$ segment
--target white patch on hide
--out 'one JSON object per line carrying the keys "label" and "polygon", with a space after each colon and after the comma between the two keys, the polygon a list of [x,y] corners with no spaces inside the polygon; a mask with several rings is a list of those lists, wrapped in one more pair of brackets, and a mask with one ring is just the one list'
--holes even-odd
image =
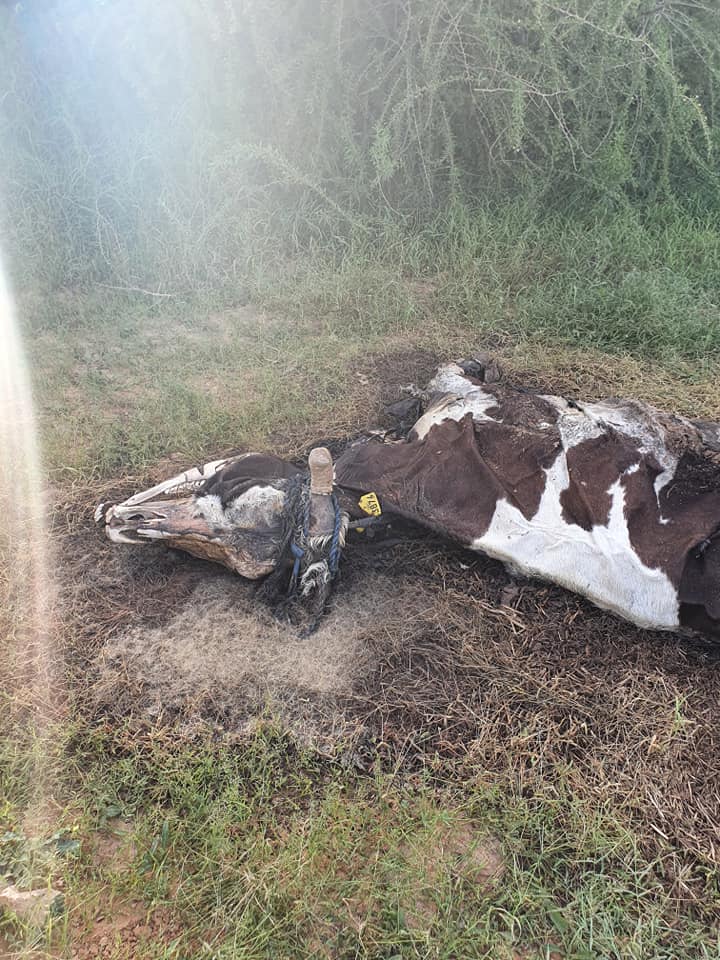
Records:
{"label": "white patch on hide", "polygon": [[197,498],[195,505],[201,516],[216,529],[254,529],[264,526],[271,526],[277,523],[284,504],[285,496],[283,492],[271,486],[260,485],[252,487],[225,507],[218,495],[207,495]]}
{"label": "white patch on hide", "polygon": [[437,373],[427,386],[427,393],[452,393],[461,398],[478,389],[477,384],[472,383],[459,365],[452,362],[439,366]]}
{"label": "white patch on hide", "polygon": [[638,444],[640,453],[653,456],[663,470],[653,483],[657,499],[662,490],[674,477],[678,461],[667,449],[667,443],[664,429],[652,421],[650,417],[628,405],[599,402],[599,403],[585,405],[584,409],[588,414],[604,423],[609,424],[621,432],[633,438]]}
{"label": "white patch on hide", "polygon": [[624,514],[624,491],[620,478],[608,489],[612,502],[607,526],[595,526],[590,530],[565,522],[559,497],[569,484],[566,455],[563,450],[546,473],[545,487],[537,513],[529,520],[505,499],[499,500],[487,533],[472,542],[471,547],[503,561],[524,574],[551,581],[587,597],[599,606],[614,612],[642,627],[672,630],[679,625],[679,607],[677,591],[664,572],[645,566],[632,547]]}
{"label": "white patch on hide", "polygon": [[446,364],[439,368],[438,372],[428,386],[428,393],[447,393],[433,404],[415,424],[410,434],[411,438],[422,440],[427,434],[431,427],[449,419],[459,421],[470,412],[475,422],[485,421],[494,419],[487,414],[488,410],[498,405],[497,398],[469,381],[461,368],[454,364]]}
{"label": "white patch on hide", "polygon": [[543,399],[555,406],[559,413],[558,428],[560,432],[564,449],[568,450],[579,443],[599,437],[606,433],[606,427],[610,426],[636,442],[640,455],[652,455],[663,470],[653,483],[657,499],[661,491],[674,476],[678,460],[668,451],[664,428],[653,421],[651,413],[623,402],[613,403],[607,401],[583,404],[579,409],[570,405],[562,398],[544,395]]}
{"label": "white patch on hide", "polygon": [[602,425],[586,412],[587,408],[582,408],[569,404],[564,398],[548,395],[544,395],[540,398],[558,410],[558,418],[556,426],[560,434],[562,445],[566,451],[579,444],[600,437],[604,432]]}

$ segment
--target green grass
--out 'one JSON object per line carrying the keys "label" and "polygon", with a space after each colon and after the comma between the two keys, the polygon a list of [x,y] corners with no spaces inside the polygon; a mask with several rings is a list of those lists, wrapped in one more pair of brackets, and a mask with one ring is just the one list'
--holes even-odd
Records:
{"label": "green grass", "polygon": [[[418,348],[443,359],[491,347],[516,374],[580,395],[629,394],[687,414],[720,417],[720,225],[718,221],[717,10],[708,3],[576,3],[570,11],[542,3],[350,3],[286,5],[195,0],[191,3],[12,5],[0,11],[0,46],[10,82],[0,92],[3,252],[16,282],[53,500],[86,507],[107,483],[141,484],[154,472],[244,446],[295,455],[315,438],[347,435],[373,424],[385,384],[406,382],[402,357]],[[69,710],[65,724],[36,734],[8,682],[0,691],[0,867],[25,885],[63,882],[68,911],[47,940],[0,919],[0,950],[25,938],[36,956],[69,956],[85,942],[106,960],[128,960],[124,931],[109,929],[105,945],[93,939],[101,925],[129,908],[138,922],[168,912],[168,920],[131,952],[148,960],[216,958],[486,958],[490,960],[694,960],[720,957],[718,877],[708,867],[705,899],[686,904],[674,850],[634,833],[619,810],[582,801],[573,790],[572,768],[530,797],[520,786],[489,787],[482,770],[377,771],[369,777],[295,747],[269,723],[241,746],[184,742],[163,732],[86,725]],[[472,853],[496,843],[505,871],[496,883],[483,883]],[[5,568],[0,569],[2,601],[13,586]]]}
{"label": "green grass", "polygon": [[[46,881],[49,864],[39,853],[65,840],[66,853],[51,861],[53,879],[63,878],[69,913],[52,934],[55,948],[80,940],[98,914],[111,916],[129,902],[148,914],[167,908],[179,925],[170,942],[145,945],[147,957],[205,956],[255,958],[356,957],[599,958],[708,958],[717,956],[718,938],[702,920],[680,919],[661,881],[663,861],[647,861],[632,834],[617,824],[610,811],[580,805],[562,782],[546,798],[510,799],[472,779],[459,788],[418,775],[406,779],[380,773],[360,778],[298,750],[269,725],[239,748],[173,745],[163,739],[131,747],[121,731],[93,734],[79,727],[58,774],[68,805],[57,817],[52,838],[23,839],[15,814],[20,812],[19,774],[5,748],[3,825],[8,828],[0,852],[23,861],[26,879]],[[120,830],[128,856],[116,855],[115,863],[97,859],[97,840]],[[122,956],[120,937],[112,956]]]}
{"label": "green grass", "polygon": [[339,258],[320,252],[291,260],[258,257],[230,295],[165,298],[93,288],[20,301],[44,424],[47,460],[57,477],[78,479],[141,471],[163,456],[180,451],[193,456],[237,446],[265,444],[270,435],[284,437],[328,420],[344,432],[362,425],[364,408],[353,407],[355,367],[393,342],[425,346],[442,356],[498,343],[515,352],[545,344],[653,361],[685,379],[711,378],[720,357],[720,225],[665,207],[643,215],[627,211],[593,222],[543,217],[519,202],[499,214],[452,207],[432,228],[414,236],[395,230],[374,245],[361,238]]}
{"label": "green grass", "polygon": [[294,336],[291,326],[264,319],[254,311],[241,310],[220,315],[201,308],[191,313],[186,307],[152,316],[142,304],[134,305],[122,324],[78,326],[37,336],[32,345],[36,393],[43,412],[48,463],[63,478],[85,480],[139,471],[161,458],[178,451],[186,456],[200,457],[212,450],[265,444],[270,433],[299,426],[327,414],[343,400],[345,374],[351,358],[360,348],[359,338],[344,340],[331,331]]}
{"label": "green grass", "polygon": [[[138,739],[124,729],[92,728],[71,717],[66,727],[38,740],[5,719],[0,744],[0,832],[0,862],[27,884],[63,880],[69,914],[56,923],[50,942],[55,955],[67,955],[98,927],[100,912],[112,916],[131,907],[142,919],[168,911],[167,933],[137,947],[137,956],[152,958],[394,957],[694,960],[719,956],[717,876],[708,872],[706,898],[690,905],[672,896],[673,850],[649,850],[612,806],[593,807],[573,794],[571,771],[540,795],[488,786],[480,770],[442,777],[380,770],[366,778],[295,747],[270,725],[239,747],[173,742],[159,730]],[[494,345],[512,370],[541,375],[564,388],[636,395],[688,413],[718,415],[720,228],[711,222],[659,210],[651,217],[625,213],[597,222],[538,218],[521,203],[499,215],[454,208],[419,236],[391,231],[377,247],[359,240],[339,258],[320,252],[289,260],[270,256],[253,261],[234,291],[189,300],[94,288],[19,300],[41,421],[46,465],[60,496],[75,486],[132,475],[137,483],[157,461],[174,453],[197,460],[234,447],[265,447],[292,454],[318,436],[345,435],[372,422],[383,382],[397,377],[395,356],[418,348],[446,357]],[[505,871],[500,881],[484,884],[471,852],[498,843]],[[25,810],[38,802],[37,763],[48,750],[50,813],[36,826]],[[97,847],[120,833],[115,860],[101,858]],[[0,943],[23,933],[3,920]],[[106,956],[122,958],[122,945],[110,942]],[[50,947],[37,937],[38,956]]]}
{"label": "green grass", "polygon": [[583,219],[549,215],[520,199],[496,209],[454,203],[430,225],[416,232],[391,227],[371,240],[359,234],[339,256],[329,256],[326,250],[289,261],[256,259],[248,270],[243,288],[253,300],[296,317],[320,316],[342,337],[369,337],[422,327],[429,288],[433,292],[432,315],[451,331],[454,325],[471,325],[479,336],[501,332],[516,338],[540,339],[664,361],[669,364],[682,359],[703,364],[720,356],[720,221],[713,215],[693,215],[670,204],[623,210]]}
{"label": "green grass", "polygon": [[463,210],[441,230],[436,251],[441,274],[439,294],[447,321],[459,316],[478,327],[505,330],[515,337],[535,338],[665,361],[687,360],[703,364],[720,356],[720,226],[715,218],[694,217],[668,207],[641,212],[628,210],[604,218],[587,220],[540,217],[520,203],[495,217],[473,217]]}

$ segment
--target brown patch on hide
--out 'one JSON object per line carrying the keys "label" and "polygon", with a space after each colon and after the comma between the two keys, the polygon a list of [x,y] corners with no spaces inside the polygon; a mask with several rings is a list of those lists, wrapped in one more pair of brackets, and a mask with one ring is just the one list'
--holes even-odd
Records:
{"label": "brown patch on hide", "polygon": [[[716,498],[715,507],[707,506],[705,510],[720,509],[720,461],[713,450],[685,450],[681,456],[672,479],[661,492],[660,499],[664,511],[678,511],[692,506],[696,503],[699,496],[710,495]],[[720,514],[717,519],[720,523]]]}
{"label": "brown patch on hide", "polygon": [[[476,442],[486,468],[499,483],[504,497],[528,519],[535,515],[539,507],[546,483],[545,470],[552,465],[560,451],[560,437],[556,430],[535,432],[523,426],[519,419],[517,425],[484,421],[475,425]],[[448,468],[448,474],[452,477],[452,468]]]}
{"label": "brown patch on hide", "polygon": [[715,457],[702,456],[695,452],[687,452],[680,460],[673,479],[661,495],[661,506],[664,514],[678,517],[678,527],[687,527],[690,531],[701,529],[708,532],[698,542],[694,536],[684,555],[685,560],[679,585],[680,621],[682,625],[714,635],[720,635],[720,543],[717,538],[720,531],[720,465]]}
{"label": "brown patch on hide", "polygon": [[[638,557],[649,569],[661,569],[676,587],[679,583],[683,557],[698,534],[680,524],[676,516],[664,516],[660,509],[654,483],[663,471],[653,456],[646,454],[642,457],[638,470],[624,477],[622,483],[624,494],[624,514],[630,542]],[[663,524],[661,519],[668,519],[669,523]]]}
{"label": "brown patch on hide", "polygon": [[537,511],[545,484],[544,469],[552,463],[559,450],[559,436],[555,430],[538,433],[489,421],[474,422],[469,413],[459,421],[448,419],[431,427],[424,439],[386,444],[368,443],[347,448],[336,464],[337,483],[360,493],[371,491],[378,493],[385,508],[444,532],[463,543],[468,543],[485,533],[493,516],[498,499],[506,498],[529,518]]}
{"label": "brown patch on hide", "polygon": [[449,419],[432,427],[423,440],[385,444],[369,443],[355,445],[344,452],[336,464],[337,483],[360,494],[370,491],[377,492],[384,510],[392,510],[403,516],[426,523],[434,529],[444,528],[449,535],[468,543],[472,538],[471,528],[485,530],[493,514],[501,489],[484,464],[476,443],[472,417],[468,414],[460,422]]}
{"label": "brown patch on hide", "polygon": [[[715,607],[715,597],[720,594],[720,570],[713,576],[710,565],[694,563],[693,558],[702,542],[712,535],[720,522],[720,470],[716,464],[696,452],[686,452],[681,458],[674,475],[657,496],[654,485],[662,469],[652,456],[645,455],[638,471],[625,477],[623,481],[625,492],[625,514],[631,544],[644,564],[650,568],[663,570],[679,590],[679,603],[699,603],[701,595],[707,603],[707,613]],[[701,629],[717,634],[720,624],[704,621],[707,625]],[[682,625],[690,625],[687,612]],[[694,576],[698,580],[691,589]]]}
{"label": "brown patch on hide", "polygon": [[270,454],[249,454],[220,470],[205,483],[198,495],[217,495],[224,506],[261,482],[294,477],[302,472],[296,465]]}
{"label": "brown patch on hide", "polygon": [[555,426],[559,418],[558,409],[543,397],[517,387],[505,386],[498,384],[483,384],[484,392],[494,395],[497,401],[497,406],[488,412],[490,416],[506,425],[527,430],[537,430],[541,432]]}
{"label": "brown patch on hide", "polygon": [[567,524],[576,524],[588,532],[595,526],[607,526],[612,500],[609,490],[630,466],[640,460],[640,455],[627,441],[622,439],[612,430],[602,436],[587,440],[573,446],[566,452],[569,486],[559,495],[563,518]]}

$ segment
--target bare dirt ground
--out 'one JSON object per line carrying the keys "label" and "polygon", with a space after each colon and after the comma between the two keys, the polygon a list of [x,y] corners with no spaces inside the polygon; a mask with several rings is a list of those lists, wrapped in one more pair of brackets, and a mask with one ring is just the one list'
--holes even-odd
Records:
{"label": "bare dirt ground", "polygon": [[[565,784],[599,807],[608,804],[638,830],[649,850],[664,853],[667,883],[679,900],[702,898],[709,867],[720,863],[720,737],[717,716],[720,693],[720,651],[701,643],[636,629],[560,589],[512,578],[500,564],[428,538],[401,543],[355,545],[347,550],[343,573],[325,621],[315,636],[302,640],[254,600],[254,587],[204,562],[148,548],[111,548],[91,520],[95,500],[121,498],[137,485],[128,481],[114,491],[81,489],[55,515],[55,540],[63,558],[61,583],[65,670],[82,710],[91,717],[129,720],[141,727],[167,723],[186,735],[209,730],[233,741],[267,716],[277,718],[301,739],[364,770],[379,761],[408,771],[422,766],[489,783],[511,783],[526,796],[551,796]],[[400,380],[421,379],[435,363],[424,353],[407,360]],[[390,359],[379,399],[394,399],[389,384],[398,385],[398,364]]]}

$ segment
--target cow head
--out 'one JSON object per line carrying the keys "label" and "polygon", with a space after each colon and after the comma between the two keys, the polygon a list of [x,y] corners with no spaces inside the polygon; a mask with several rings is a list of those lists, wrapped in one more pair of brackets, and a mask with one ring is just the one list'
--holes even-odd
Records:
{"label": "cow head", "polygon": [[271,455],[248,454],[225,460],[220,460],[189,470],[113,506],[100,505],[96,512],[96,520],[104,521],[106,534],[115,543],[137,543],[160,542],[202,558],[218,562],[249,579],[258,579],[270,573],[275,566],[283,534],[283,512],[288,481],[301,472],[297,467]]}

